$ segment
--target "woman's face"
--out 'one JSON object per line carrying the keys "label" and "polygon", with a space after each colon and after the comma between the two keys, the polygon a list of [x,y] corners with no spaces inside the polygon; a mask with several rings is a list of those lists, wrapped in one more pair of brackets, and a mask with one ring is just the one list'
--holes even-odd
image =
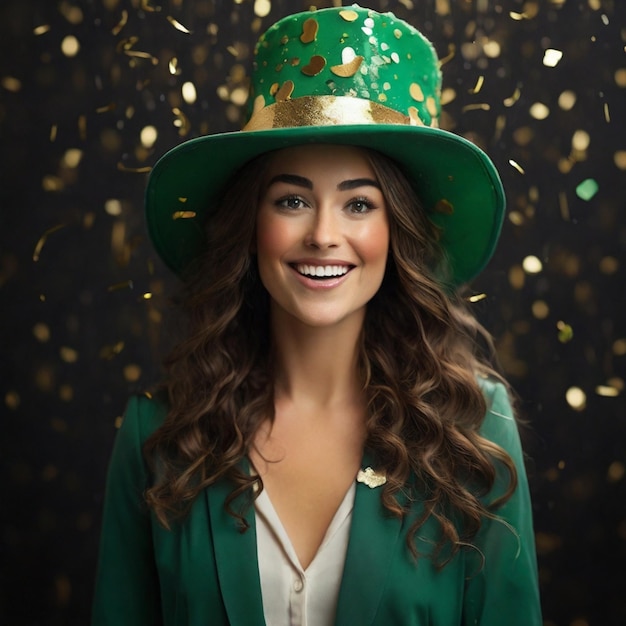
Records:
{"label": "woman's face", "polygon": [[389,246],[389,227],[386,203],[375,175],[363,150],[354,147],[329,145],[304,145],[280,150],[273,155],[266,172],[257,214],[257,231],[256,248],[260,277],[271,298],[271,305],[274,322],[287,321],[294,318],[309,326],[320,327],[346,323],[362,324],[367,303],[379,289],[384,276]]}

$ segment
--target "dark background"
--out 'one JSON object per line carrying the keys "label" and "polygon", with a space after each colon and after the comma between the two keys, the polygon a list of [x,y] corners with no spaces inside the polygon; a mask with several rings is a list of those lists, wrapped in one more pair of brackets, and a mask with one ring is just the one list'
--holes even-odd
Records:
{"label": "dark background", "polygon": [[[164,151],[188,137],[238,128],[254,41],[260,32],[286,13],[309,8],[306,2],[234,0],[3,0],[0,9],[0,412],[1,493],[0,623],[15,625],[87,624],[94,573],[105,471],[118,419],[128,396],[158,381],[161,355],[176,329],[167,303],[178,284],[152,252],[143,226],[142,197],[147,170]],[[521,412],[531,425],[526,436],[546,625],[597,626],[626,624],[626,420],[623,389],[626,376],[625,244],[626,138],[626,7],[621,0],[414,0],[369,2],[371,8],[391,11],[420,27],[447,61],[444,66],[445,125],[486,148],[501,170],[510,209],[497,254],[485,273],[472,285],[477,315],[495,335],[504,370],[522,397]],[[551,47],[564,53],[556,68],[544,65],[544,51]],[[141,130],[152,125],[159,135],[152,146],[142,144]],[[185,82],[194,83],[198,100],[186,103],[181,90]],[[594,180],[599,190],[589,199],[577,186]],[[80,48],[73,57],[64,52],[74,37]],[[537,273],[525,259],[538,258]]]}

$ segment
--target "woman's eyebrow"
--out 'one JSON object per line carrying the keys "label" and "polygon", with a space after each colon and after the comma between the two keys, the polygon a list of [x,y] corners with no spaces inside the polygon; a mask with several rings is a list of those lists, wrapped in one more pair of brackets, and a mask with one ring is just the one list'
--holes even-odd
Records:
{"label": "woman's eyebrow", "polygon": [[274,176],[269,182],[267,186],[268,188],[272,185],[278,182],[282,182],[295,185],[309,189],[313,190],[313,185],[312,181],[304,177],[298,175],[290,174],[285,173]]}
{"label": "woman's eyebrow", "polygon": [[381,189],[380,185],[377,180],[366,178],[360,178],[356,179],[346,180],[337,185],[337,189],[340,191],[349,190],[364,186],[372,186]]}

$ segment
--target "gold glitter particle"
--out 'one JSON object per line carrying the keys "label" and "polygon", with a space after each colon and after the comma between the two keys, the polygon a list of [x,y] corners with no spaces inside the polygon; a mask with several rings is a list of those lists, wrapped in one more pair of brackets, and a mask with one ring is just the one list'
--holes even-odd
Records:
{"label": "gold glitter particle", "polygon": [[38,26],[33,29],[33,33],[35,36],[39,36],[44,34],[50,31],[51,29],[50,25],[45,24],[47,25],[42,25]]}
{"label": "gold glitter particle", "polygon": [[386,94],[382,93],[379,93],[378,96],[378,101],[382,102],[386,102],[387,100],[387,98]]}
{"label": "gold glitter particle", "polygon": [[69,363],[74,363],[78,361],[78,352],[74,349],[63,345],[60,349],[60,357],[64,362]]}
{"label": "gold glitter particle", "polygon": [[62,401],[67,402],[71,402],[74,398],[74,390],[72,386],[68,384],[60,385],[59,392],[59,397]]}
{"label": "gold glitter particle", "polygon": [[189,120],[182,110],[178,107],[174,107],[171,111],[175,114],[174,126],[178,128],[178,132],[179,136],[183,137],[187,135],[191,128],[191,124]]}
{"label": "gold glitter particle", "polygon": [[36,339],[41,342],[44,343],[50,340],[51,332],[50,334],[50,329],[48,325],[40,322],[34,325],[32,332]]}
{"label": "gold glitter particle", "polygon": [[394,29],[393,33],[395,38],[399,40],[402,36],[402,31],[398,29]]}
{"label": "gold glitter particle", "polygon": [[358,70],[364,60],[364,56],[356,55],[352,61],[339,65],[331,66],[331,71],[336,75],[340,77],[350,77],[354,75]]}
{"label": "gold glitter particle", "polygon": [[513,159],[509,159],[509,164],[521,174],[525,174],[525,172],[523,168],[514,160]]}
{"label": "gold glitter particle", "polygon": [[547,67],[556,67],[561,60],[563,56],[563,52],[559,50],[549,48],[545,50],[543,60],[543,65]]}
{"label": "gold glitter particle", "polygon": [[62,40],[61,45],[61,50],[63,54],[67,57],[73,57],[77,55],[80,49],[80,44],[77,38],[72,35],[68,35]]}
{"label": "gold glitter particle", "polygon": [[319,55],[313,55],[309,61],[309,63],[301,68],[302,73],[308,76],[315,76],[322,72],[326,64],[326,59]]}
{"label": "gold glitter particle", "polygon": [[191,34],[191,31],[189,30],[172,16],[167,16],[167,18],[166,18],[175,29],[186,34]]}
{"label": "gold glitter particle", "polygon": [[619,389],[609,385],[600,385],[595,388],[596,394],[603,397],[618,397],[620,393]]}
{"label": "gold glitter particle", "polygon": [[148,300],[152,299],[153,295],[152,293],[148,292],[146,292],[141,296],[143,300]]}
{"label": "gold glitter particle", "polygon": [[151,167],[147,166],[139,167],[129,167],[121,162],[117,162],[117,170],[130,173],[135,173],[142,174],[147,173],[151,171]]}
{"label": "gold glitter particle", "polygon": [[626,68],[620,68],[615,71],[614,78],[615,82],[617,86],[622,88],[626,88]]}
{"label": "gold glitter particle", "polygon": [[425,98],[422,89],[420,85],[416,83],[411,83],[409,91],[411,97],[418,102],[423,102]]}
{"label": "gold glitter particle", "polygon": [[613,354],[616,356],[626,356],[626,338],[621,338],[614,341],[612,347]]}
{"label": "gold glitter particle", "polygon": [[22,83],[19,79],[12,76],[3,76],[1,84],[6,90],[11,92],[16,93],[22,89]]}
{"label": "gold glitter particle", "polygon": [[544,103],[536,102],[530,107],[529,112],[532,117],[537,120],[543,120],[547,118],[550,114],[550,110]]}
{"label": "gold glitter particle", "polygon": [[572,326],[562,321],[557,322],[558,338],[559,342],[564,344],[570,342],[574,336],[574,332]]}
{"label": "gold glitter particle", "polygon": [[[280,87],[279,83],[276,82],[271,85],[269,91],[270,95],[275,96],[275,95],[278,91]],[[264,102],[263,105],[264,107]],[[256,105],[255,108],[256,110]]]}
{"label": "gold glitter particle", "polygon": [[271,9],[271,4],[270,0],[255,0],[254,5],[254,12],[257,17],[261,18],[266,17],[270,13]]}
{"label": "gold glitter particle", "polygon": [[123,369],[123,373],[124,377],[127,382],[137,382],[141,376],[141,367],[136,364],[127,364]]}
{"label": "gold glitter particle", "polygon": [[486,299],[488,294],[484,293],[480,293],[471,296],[467,298],[467,301],[471,303],[476,303]]}
{"label": "gold glitter particle", "polygon": [[566,400],[570,407],[577,411],[583,411],[586,407],[586,402],[587,398],[585,392],[581,389],[575,386],[569,388],[566,392]]}
{"label": "gold glitter particle", "polygon": [[482,87],[484,83],[484,76],[480,75],[482,76],[479,76],[475,85],[475,86],[468,91],[471,94],[478,94],[482,88]]}
{"label": "gold glitter particle", "polygon": [[285,101],[290,99],[295,87],[293,81],[287,79],[283,84],[278,90],[275,95],[275,100],[278,102]]}
{"label": "gold glitter particle", "polygon": [[626,467],[623,462],[617,461],[613,461],[609,466],[607,472],[607,481],[612,483],[616,483],[622,480],[626,474]]}
{"label": "gold glitter particle", "polygon": [[452,215],[454,212],[454,208],[452,204],[446,199],[441,199],[436,202],[435,207],[435,212],[442,214],[448,215]]}
{"label": "gold glitter particle", "polygon": [[65,224],[59,224],[45,231],[38,241],[35,247],[33,254],[33,261],[36,262],[39,260],[41,252],[49,236],[54,233],[65,227]]}
{"label": "gold glitter particle", "polygon": [[626,150],[619,150],[614,153],[614,162],[617,168],[621,170],[626,170]]}
{"label": "gold glitter particle", "polygon": [[181,90],[182,96],[185,103],[190,104],[194,104],[197,99],[197,94],[195,86],[193,82],[188,81],[183,84]]}
{"label": "gold glitter particle", "polygon": [[172,214],[172,218],[173,220],[184,219],[188,219],[195,218],[197,214],[195,211],[177,211]]}
{"label": "gold glitter particle", "polygon": [[522,267],[527,274],[536,274],[542,272],[543,266],[539,258],[530,254],[529,256],[525,257],[522,263]]}
{"label": "gold glitter particle", "polygon": [[616,273],[620,267],[620,263],[618,259],[612,256],[606,256],[601,259],[599,264],[599,268],[602,273],[606,275],[611,275]]}
{"label": "gold glitter particle", "polygon": [[116,24],[112,30],[112,35],[117,36],[121,31],[127,23],[128,19],[128,11],[126,10],[122,10],[122,15],[120,21]]}
{"label": "gold glitter particle", "polygon": [[504,100],[503,103],[507,108],[512,106],[518,101],[521,96],[521,90],[518,88],[516,88],[513,94],[509,97]]}
{"label": "gold glitter particle", "polygon": [[477,110],[490,111],[491,107],[488,103],[480,103],[476,104],[472,104],[464,106],[462,110],[465,114],[465,112]]}
{"label": "gold glitter particle", "polygon": [[577,99],[576,93],[570,90],[566,90],[559,95],[558,102],[559,107],[564,111],[568,111],[572,109],[576,103]]}
{"label": "gold glitter particle", "polygon": [[319,26],[317,20],[312,18],[308,18],[303,24],[302,29],[302,33],[300,37],[301,42],[306,44],[315,41],[318,32]]}
{"label": "gold glitter particle", "polygon": [[107,289],[108,292],[112,292],[119,291],[125,289],[133,289],[133,280],[126,280],[109,286]]}
{"label": "gold glitter particle", "polygon": [[549,306],[545,301],[541,300],[537,300],[532,303],[531,310],[534,317],[541,320],[545,319],[549,316],[550,312]]}
{"label": "gold glitter particle", "polygon": [[343,10],[339,12],[340,17],[346,21],[351,22],[355,21],[358,17],[358,13],[352,10]]}
{"label": "gold glitter particle", "polygon": [[4,401],[6,406],[11,410],[15,410],[19,407],[21,400],[19,395],[16,391],[8,391],[5,395]]}
{"label": "gold glitter particle", "polygon": [[123,341],[120,341],[115,344],[103,346],[100,350],[99,357],[104,360],[111,360],[120,353],[121,353],[124,348],[125,344]]}

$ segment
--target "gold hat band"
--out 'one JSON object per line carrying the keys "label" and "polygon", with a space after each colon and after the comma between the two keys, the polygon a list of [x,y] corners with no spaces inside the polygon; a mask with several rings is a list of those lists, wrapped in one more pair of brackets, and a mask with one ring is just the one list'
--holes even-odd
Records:
{"label": "gold hat band", "polygon": [[[242,130],[251,131],[307,126],[351,125],[368,124],[393,124],[419,126],[424,126],[416,108],[410,107],[408,116],[387,106],[365,99],[347,96],[329,96],[307,96],[279,101],[263,107],[256,110]],[[437,119],[433,118],[433,126],[437,126]]]}

